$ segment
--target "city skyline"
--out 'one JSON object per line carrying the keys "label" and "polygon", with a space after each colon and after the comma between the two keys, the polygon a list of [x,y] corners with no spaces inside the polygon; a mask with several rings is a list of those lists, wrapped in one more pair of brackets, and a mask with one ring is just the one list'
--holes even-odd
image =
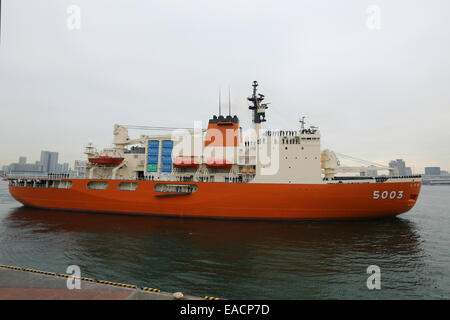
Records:
{"label": "city skyline", "polygon": [[[367,161],[372,161],[376,163],[384,164],[385,166],[389,166],[390,162],[397,160],[403,160],[407,162],[410,169],[413,174],[425,174],[425,168],[430,167],[438,167],[442,170],[446,171],[450,171],[450,167],[441,166],[437,165],[433,162],[426,163],[422,166],[418,166],[418,165],[411,162],[406,159],[400,159],[392,158],[385,161],[384,163],[381,159],[375,160],[370,159]],[[28,155],[19,155],[17,156],[15,155],[10,158],[14,158],[18,159],[17,163],[20,163],[20,158],[25,158],[25,161],[35,162],[39,162],[41,155],[38,157],[31,157]],[[66,163],[73,164],[78,161],[83,161],[87,161],[87,156],[80,152],[80,157],[73,159],[67,160],[66,161],[67,157],[60,157],[65,160],[61,163]],[[0,168],[12,164],[15,160],[9,162],[3,159],[0,159]],[[111,144],[104,146],[106,148],[112,145]],[[349,161],[345,159],[341,159],[341,161]],[[80,160],[81,156],[84,159]],[[366,158],[362,160],[367,160]],[[55,152],[58,153],[61,155],[59,152]]]}
{"label": "city skyline", "polygon": [[0,166],[2,172],[7,173],[28,173],[32,174],[53,173],[67,173],[71,171],[77,171],[77,169],[83,161],[81,160],[75,160],[72,167],[68,162],[59,163],[58,161],[59,153],[52,151],[42,150],[40,155],[40,159],[33,162],[28,162],[28,156],[19,156],[17,162],[13,162],[5,165]]}
{"label": "city skyline", "polygon": [[[252,125],[246,97],[250,94],[249,85],[257,79],[269,103],[267,128],[296,129],[300,116],[306,115],[308,124],[317,125],[322,133],[322,148],[387,165],[393,159],[405,159],[415,172],[422,172],[427,165],[450,169],[450,129],[450,91],[450,44],[450,3],[438,0],[433,7],[421,1],[380,2],[381,24],[378,30],[367,28],[367,4],[356,1],[341,3],[306,3],[287,1],[282,5],[250,0],[245,3],[233,0],[226,3],[167,1],[163,4],[131,0],[127,7],[103,0],[93,1],[80,0],[76,3],[81,9],[81,28],[73,30],[67,27],[69,1],[23,1],[2,2],[2,39],[0,53],[0,104],[3,120],[0,130],[0,166],[13,162],[27,150],[27,157],[36,161],[40,150],[59,150],[64,163],[82,158],[83,147],[91,140],[101,148],[111,145],[111,133],[114,123],[126,124],[188,127],[200,119],[205,127],[210,116],[217,113],[217,98],[220,87],[224,93],[230,85],[232,113],[237,113],[244,129]],[[142,132],[130,132],[133,138]]]}
{"label": "city skyline", "polygon": [[[440,175],[442,172],[444,175],[448,175],[449,169],[436,166],[428,166],[424,167],[422,171],[414,171],[412,168],[413,166],[403,159],[394,159],[389,161],[389,167],[393,168],[397,168],[399,171],[399,175],[403,175],[405,176],[413,174],[434,175]],[[59,152],[43,150],[42,149],[40,157],[41,161],[36,160],[34,165],[42,165],[43,154],[48,153],[52,154],[56,154],[56,165],[62,166],[62,170],[43,170],[43,172],[59,172],[57,171],[65,172],[72,171],[77,171],[77,168],[84,166],[83,164],[86,160],[81,160],[77,159],[72,162],[74,166],[72,166],[67,162],[62,163],[58,163]],[[5,167],[16,164],[27,165],[32,164],[27,162],[29,156],[19,156],[18,161],[7,164],[0,165],[3,171]],[[378,175],[377,171],[369,171],[369,176],[376,176]],[[375,167],[372,165],[367,165],[368,168]],[[405,166],[407,162],[410,166]],[[51,168],[48,165],[47,168]],[[440,173],[435,173],[438,171]],[[55,168],[55,165],[52,167]]]}

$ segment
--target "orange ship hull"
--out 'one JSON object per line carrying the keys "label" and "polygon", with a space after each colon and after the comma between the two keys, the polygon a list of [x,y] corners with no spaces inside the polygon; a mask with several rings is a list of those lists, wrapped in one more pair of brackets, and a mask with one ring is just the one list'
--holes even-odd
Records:
{"label": "orange ship hull", "polygon": [[[13,186],[9,187],[11,195],[17,200],[27,206],[52,209],[130,214],[243,219],[352,219],[394,216],[410,210],[417,200],[421,185],[420,181],[415,182],[347,184],[264,184],[251,183],[176,182],[177,185],[194,184],[199,187],[195,193],[166,193],[153,191],[156,183],[174,184],[174,182],[118,180],[106,180],[109,184],[105,190],[87,190],[88,179],[73,179],[71,189],[37,188]],[[123,191],[118,188],[119,183],[124,181],[137,182],[139,187],[134,191]],[[374,193],[395,195],[394,199],[378,197],[374,200]]]}

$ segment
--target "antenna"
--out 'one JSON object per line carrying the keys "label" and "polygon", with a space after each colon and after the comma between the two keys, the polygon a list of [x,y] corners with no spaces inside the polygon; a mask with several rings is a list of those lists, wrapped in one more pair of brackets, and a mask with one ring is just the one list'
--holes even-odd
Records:
{"label": "antenna", "polygon": [[219,87],[219,117],[221,114],[221,90]]}
{"label": "antenna", "polygon": [[305,120],[305,116],[302,116],[300,121],[299,121],[301,124],[301,130],[303,133],[304,130],[305,122],[304,118]]}
{"label": "antenna", "polygon": [[252,96],[247,98],[248,101],[252,102],[253,105],[248,108],[253,111],[253,121],[255,124],[259,124],[266,121],[265,116],[265,110],[268,108],[267,103],[262,104],[261,102],[265,99],[264,95],[260,94],[257,94],[258,81],[253,81],[252,88],[253,86],[253,92]]}
{"label": "antenna", "polygon": [[1,22],[2,18],[1,20],[2,17],[2,4],[1,0],[0,1],[0,45],[1,43],[1,33],[2,29],[1,31],[2,21]]}
{"label": "antenna", "polygon": [[228,87],[229,98],[228,96],[229,100],[228,98],[229,102],[228,100],[229,104],[229,114],[231,117],[231,104],[230,91],[230,87]]}

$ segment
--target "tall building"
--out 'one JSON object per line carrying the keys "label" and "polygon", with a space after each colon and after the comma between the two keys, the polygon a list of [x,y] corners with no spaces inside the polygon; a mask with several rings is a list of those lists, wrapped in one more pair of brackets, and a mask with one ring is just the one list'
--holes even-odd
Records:
{"label": "tall building", "polygon": [[[378,171],[376,170],[368,170],[368,176],[374,177],[378,176]],[[373,168],[375,167],[374,165],[370,165],[369,168]]]}
{"label": "tall building", "polygon": [[63,163],[62,168],[62,173],[68,173],[69,171],[69,163]]}
{"label": "tall building", "polygon": [[[376,170],[371,170],[367,169],[369,170],[360,172],[360,176],[365,177],[365,176],[372,177],[377,177],[378,175],[378,171]],[[369,165],[368,168],[377,168],[373,165]]]}
{"label": "tall building", "polygon": [[58,172],[58,152],[42,151],[41,152],[40,164],[43,166],[44,172],[50,173],[54,173]]}
{"label": "tall building", "polygon": [[26,163],[27,158],[23,156],[22,156],[20,157],[19,158],[19,162],[17,162],[21,165],[25,165]]}
{"label": "tall building", "polygon": [[441,175],[441,171],[440,167],[425,167],[425,175],[434,175],[438,176]]}
{"label": "tall building", "polygon": [[48,154],[51,152],[47,151],[41,151],[40,162],[41,166],[42,165],[45,172],[48,172],[49,160],[50,155]]}
{"label": "tall building", "polygon": [[412,175],[407,173],[405,161],[402,160],[404,159],[397,159],[389,162],[389,167],[391,168],[395,168],[398,170],[398,174],[401,176],[403,176]]}
{"label": "tall building", "polygon": [[85,175],[86,169],[86,161],[79,160],[75,160],[74,164],[74,168],[73,168],[76,173],[77,176],[80,177]]}

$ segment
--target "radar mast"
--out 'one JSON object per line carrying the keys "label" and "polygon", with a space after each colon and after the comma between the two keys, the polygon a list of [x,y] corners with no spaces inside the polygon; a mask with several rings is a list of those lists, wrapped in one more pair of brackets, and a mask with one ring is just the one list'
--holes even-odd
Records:
{"label": "radar mast", "polygon": [[249,109],[253,111],[253,118],[252,120],[254,124],[256,130],[258,131],[261,123],[266,121],[265,116],[265,110],[268,108],[267,103],[262,103],[265,97],[261,94],[257,93],[258,82],[257,81],[253,81],[253,91],[252,96],[248,97],[247,100],[253,103],[252,104],[249,108]]}

